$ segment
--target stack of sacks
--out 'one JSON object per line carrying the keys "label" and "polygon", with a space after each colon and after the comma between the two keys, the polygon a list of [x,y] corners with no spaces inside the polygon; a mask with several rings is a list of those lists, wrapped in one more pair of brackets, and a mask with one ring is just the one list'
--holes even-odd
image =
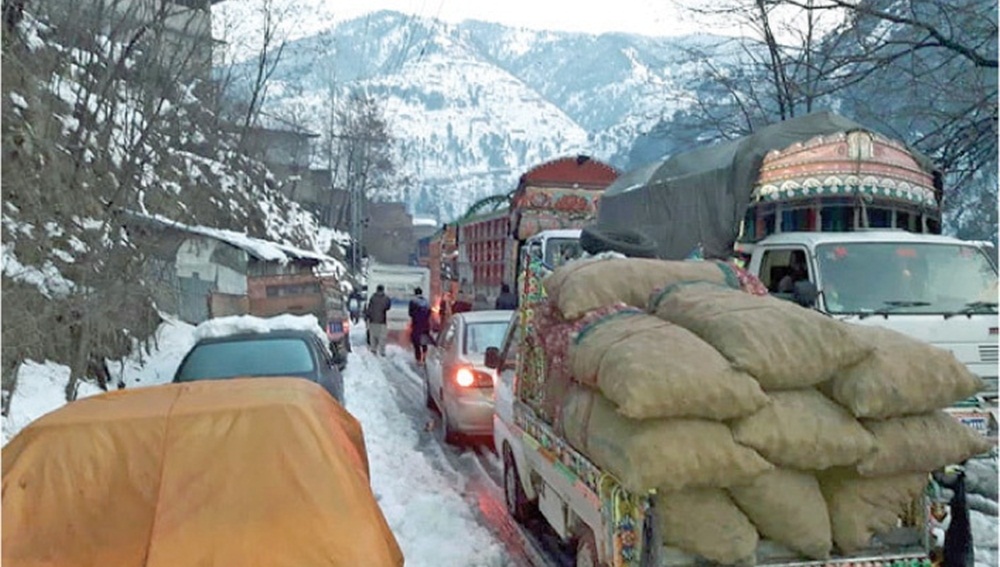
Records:
{"label": "stack of sacks", "polygon": [[[844,553],[868,546],[873,535],[893,526],[902,508],[920,493],[930,471],[983,451],[983,442],[969,429],[937,410],[977,391],[979,382],[947,353],[894,334],[884,338],[783,300],[741,292],[718,263],[617,259],[568,264],[544,281],[554,311],[577,326],[566,357],[575,384],[566,391],[557,427],[573,445],[635,492],[657,489],[655,507],[663,543],[723,564],[752,562],[761,536],[813,559],[826,559],[835,547]],[[911,350],[905,362],[896,354],[904,343]],[[725,538],[706,526],[725,526]],[[647,314],[637,308],[645,294]]]}
{"label": "stack of sacks", "polygon": [[873,354],[820,386],[822,390],[853,414],[874,437],[874,450],[851,471],[837,470],[820,478],[829,503],[835,543],[843,552],[865,548],[873,535],[892,528],[900,508],[920,494],[926,483],[926,473],[950,464],[959,463],[990,448],[988,441],[941,410],[982,390],[984,386],[980,378],[970,372],[948,351],[922,343],[899,333],[884,328],[851,326],[849,330],[861,340],[876,347]]}
{"label": "stack of sacks", "polygon": [[[735,441],[756,451],[779,468],[747,485],[730,488],[730,494],[763,536],[813,559],[826,558],[834,546],[847,554],[869,546],[872,536],[894,527],[901,509],[919,495],[931,471],[989,449],[986,441],[943,412],[925,413],[949,405],[978,391],[982,383],[949,353],[885,329],[853,326],[772,297],[754,297],[712,283],[680,283],[665,287],[651,297],[650,310],[663,319],[685,327],[719,350],[733,365],[754,376],[773,402],[749,417],[731,422]],[[840,471],[834,475],[817,472]]]}
{"label": "stack of sacks", "polygon": [[645,308],[652,289],[677,282],[692,281],[709,281],[727,285],[733,288],[739,288],[739,279],[734,269],[724,262],[708,261],[671,262],[649,259],[611,258],[580,260],[562,266],[542,281],[547,297],[567,320],[575,320],[594,310],[620,302],[641,309]]}
{"label": "stack of sacks", "polygon": [[720,353],[691,332],[639,310],[620,304],[591,312],[577,322],[578,331],[570,345],[568,361],[577,386],[564,401],[560,427],[568,441],[591,458],[599,466],[615,475],[627,489],[641,493],[656,488],[661,494],[657,510],[663,519],[659,524],[665,543],[723,564],[751,561],[759,539],[751,521],[736,506],[723,488],[746,483],[774,468],[753,449],[737,444],[725,420],[753,415],[770,401],[753,377],[732,367]]}

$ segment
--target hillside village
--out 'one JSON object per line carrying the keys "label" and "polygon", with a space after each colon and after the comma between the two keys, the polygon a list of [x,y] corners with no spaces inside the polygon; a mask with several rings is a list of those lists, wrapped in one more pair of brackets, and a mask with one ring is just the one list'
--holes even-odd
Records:
{"label": "hillside village", "polygon": [[[52,360],[73,369],[66,398],[73,399],[78,378],[109,388],[104,360],[118,359],[144,346],[166,314],[194,324],[211,316],[249,312],[255,294],[272,279],[325,276],[345,295],[357,283],[348,268],[348,222],[333,223],[343,229],[321,228],[316,215],[315,184],[324,172],[308,168],[313,134],[262,114],[248,129],[226,115],[220,93],[211,76],[211,2],[136,2],[124,1],[99,2],[102,11],[87,3],[54,2],[37,12],[5,1],[3,108],[3,310],[3,387],[5,403],[15,387],[18,366],[29,360]],[[373,221],[365,236],[385,261],[408,262],[411,250],[398,244],[412,242],[413,222],[402,203],[368,203]],[[338,207],[346,208],[349,195],[341,191]]]}

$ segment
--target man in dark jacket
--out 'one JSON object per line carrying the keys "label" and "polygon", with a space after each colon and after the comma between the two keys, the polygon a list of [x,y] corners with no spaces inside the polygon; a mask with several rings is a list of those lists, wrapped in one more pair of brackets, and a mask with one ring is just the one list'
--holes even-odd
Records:
{"label": "man in dark jacket", "polygon": [[426,298],[422,295],[422,289],[418,287],[414,291],[414,295],[409,304],[409,315],[411,319],[411,339],[414,349],[415,357],[418,364],[423,364],[428,347],[431,341],[430,332],[430,324],[431,312],[430,305]]}
{"label": "man in dark jacket", "polygon": [[385,293],[383,285],[377,285],[376,292],[370,299],[368,305],[365,311],[365,315],[368,325],[371,351],[377,355],[384,356],[385,354],[387,331],[387,312],[391,307],[391,300]]}
{"label": "man in dark jacket", "polygon": [[513,310],[517,308],[517,297],[510,289],[509,285],[505,283],[501,283],[501,293],[497,298],[495,304],[495,310]]}

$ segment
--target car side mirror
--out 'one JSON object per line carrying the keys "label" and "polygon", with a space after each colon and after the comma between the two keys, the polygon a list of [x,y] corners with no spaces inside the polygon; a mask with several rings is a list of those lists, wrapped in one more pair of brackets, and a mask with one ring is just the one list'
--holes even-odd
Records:
{"label": "car side mirror", "polygon": [[815,307],[818,296],[818,291],[815,283],[807,280],[795,282],[793,296],[795,302],[801,306],[809,308]]}
{"label": "car side mirror", "polygon": [[499,348],[491,346],[486,349],[484,357],[485,366],[492,369],[500,369],[501,363]]}

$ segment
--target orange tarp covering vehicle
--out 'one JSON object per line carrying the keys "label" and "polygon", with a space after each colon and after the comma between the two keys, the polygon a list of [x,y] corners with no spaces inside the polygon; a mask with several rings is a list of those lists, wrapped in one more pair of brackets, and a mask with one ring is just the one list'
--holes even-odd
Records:
{"label": "orange tarp covering vehicle", "polygon": [[117,391],[73,402],[34,421],[2,449],[2,564],[19,567],[46,566],[182,567],[187,566],[241,567],[402,566],[402,553],[370,489],[366,451],[360,424],[318,385],[294,378],[261,378],[196,382]]}

